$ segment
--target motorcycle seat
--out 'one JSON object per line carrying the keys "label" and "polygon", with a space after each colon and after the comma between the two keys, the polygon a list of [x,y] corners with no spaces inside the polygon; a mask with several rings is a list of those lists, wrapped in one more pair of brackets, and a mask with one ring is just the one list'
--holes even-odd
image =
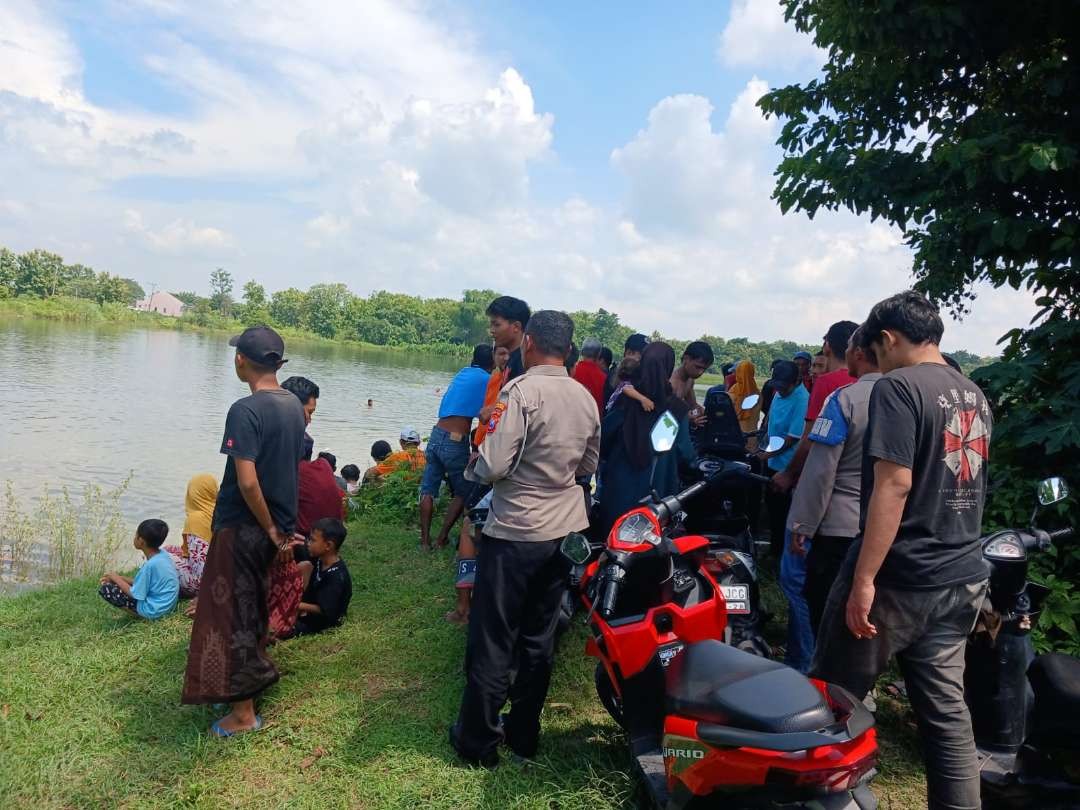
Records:
{"label": "motorcycle seat", "polygon": [[1035,704],[1039,727],[1045,730],[1059,729],[1073,735],[1080,722],[1080,659],[1063,654],[1051,653],[1038,656],[1029,668],[1028,677],[1035,695]]}
{"label": "motorcycle seat", "polygon": [[800,673],[778,662],[751,654],[715,640],[708,640],[688,645],[671,662],[666,670],[669,707],[674,713],[704,722],[768,733],[784,733],[817,731],[836,722],[833,713],[816,687]]}

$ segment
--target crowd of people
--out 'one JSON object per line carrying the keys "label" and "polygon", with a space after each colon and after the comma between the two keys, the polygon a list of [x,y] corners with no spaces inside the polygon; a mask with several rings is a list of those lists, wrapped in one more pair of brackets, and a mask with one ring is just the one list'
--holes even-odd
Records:
{"label": "crowd of people", "polygon": [[[519,759],[535,756],[552,665],[557,612],[568,572],[557,546],[568,533],[590,529],[602,537],[618,518],[650,495],[673,495],[698,455],[698,439],[709,427],[709,415],[697,400],[696,383],[717,361],[708,343],[693,341],[678,357],[670,345],[634,333],[623,343],[621,357],[590,336],[576,346],[572,320],[561,311],[532,311],[523,300],[501,295],[486,308],[493,345],[480,345],[445,390],[426,442],[412,425],[401,429],[398,450],[376,441],[370,466],[344,465],[326,450],[315,457],[306,429],[318,404],[319,386],[300,376],[277,382],[285,345],[272,328],[254,327],[233,339],[236,372],[252,392],[229,409],[220,451],[227,456],[222,483],[203,473],[189,482],[182,544],[165,546],[168,527],[158,519],[141,523],[133,543],[147,558],[134,581],[109,573],[100,585],[103,599],[150,620],[171,611],[180,597],[193,598],[193,628],[183,692],[184,703],[229,703],[231,711],[212,726],[223,737],[261,727],[253,702],[279,676],[265,649],[270,641],[332,628],[344,620],[352,583],[339,551],[346,537],[344,503],[360,488],[402,469],[418,484],[420,549],[443,549],[460,523],[454,584],[458,600],[445,619],[467,627],[464,693],[449,742],[465,762],[493,767],[501,744]],[[709,391],[725,391],[746,438],[745,453],[771,480],[749,510],[752,527],[764,510],[769,547],[789,609],[786,663],[865,697],[892,657],[900,665],[925,744],[931,806],[978,807],[974,743],[963,695],[963,649],[987,585],[977,542],[986,483],[987,450],[992,420],[984,395],[938,350],[944,327],[935,306],[917,293],[905,292],[878,303],[861,324],[846,320],[828,326],[817,356],[804,351],[773,361],[763,385],[749,358],[720,364],[723,382]],[[658,417],[666,412],[680,425],[672,452],[656,457],[649,436]],[[432,534],[436,503],[445,485],[450,498],[438,531]],[[488,515],[478,538],[467,512],[484,503]]]}

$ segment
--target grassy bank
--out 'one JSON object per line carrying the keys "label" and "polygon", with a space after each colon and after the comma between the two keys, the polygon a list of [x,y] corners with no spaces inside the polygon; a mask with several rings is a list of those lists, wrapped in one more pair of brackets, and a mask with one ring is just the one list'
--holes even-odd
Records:
{"label": "grassy bank", "polygon": [[[334,632],[280,645],[273,654],[284,676],[260,704],[268,726],[263,733],[224,742],[205,735],[214,714],[209,708],[178,705],[190,623],[179,614],[152,625],[125,617],[97,597],[93,580],[68,582],[49,589],[0,600],[0,793],[4,806],[141,808],[145,807],[448,808],[616,808],[633,806],[634,787],[621,735],[600,707],[592,687],[592,661],[583,656],[584,630],[579,625],[561,642],[538,765],[525,769],[508,764],[491,773],[457,767],[445,739],[447,726],[455,718],[462,682],[463,633],[441,619],[451,605],[449,552],[421,554],[413,531],[354,521],[344,552],[353,573],[354,595],[347,624]],[[883,774],[876,784],[883,808],[918,808],[925,803],[910,731],[895,705],[888,704],[879,715],[883,739]]]}

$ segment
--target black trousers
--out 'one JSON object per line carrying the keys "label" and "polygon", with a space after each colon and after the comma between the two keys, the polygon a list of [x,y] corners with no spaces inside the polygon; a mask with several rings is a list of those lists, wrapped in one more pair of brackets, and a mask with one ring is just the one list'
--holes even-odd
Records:
{"label": "black trousers", "polygon": [[[456,726],[451,731],[452,743],[465,759],[484,761],[493,756],[501,739],[519,756],[532,757],[536,752],[540,728],[540,715],[549,689],[559,605],[567,582],[569,564],[559,551],[559,540],[539,542],[511,541],[483,536],[483,552],[478,559],[466,648],[466,683]],[[499,712],[509,697],[511,709],[500,731]]]}
{"label": "black trousers", "polygon": [[808,606],[812,629],[816,638],[819,631],[831,587],[837,578],[854,538],[819,535],[814,535],[806,562],[806,575],[803,593]]}
{"label": "black trousers", "polygon": [[770,551],[773,557],[778,563],[782,555],[787,517],[792,503],[792,492],[789,490],[785,492],[779,492],[766,485],[764,495],[769,522],[770,536]]}

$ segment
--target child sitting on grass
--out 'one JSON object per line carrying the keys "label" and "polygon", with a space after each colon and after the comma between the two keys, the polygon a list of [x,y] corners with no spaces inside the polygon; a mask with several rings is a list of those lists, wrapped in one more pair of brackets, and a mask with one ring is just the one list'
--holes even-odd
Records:
{"label": "child sitting on grass", "polygon": [[346,494],[353,495],[357,493],[360,487],[360,483],[361,473],[358,466],[354,464],[348,464],[341,468],[341,474],[346,483]]}
{"label": "child sitting on grass", "polygon": [[312,560],[299,563],[304,579],[304,590],[299,608],[299,618],[291,636],[310,635],[340,625],[345,617],[352,593],[351,579],[346,565],[338,554],[348,532],[342,521],[332,518],[323,518],[313,523],[308,541],[308,551]]}
{"label": "child sitting on grass", "polygon": [[143,553],[146,559],[133,580],[110,571],[102,577],[99,593],[110,604],[149,620],[158,619],[172,611],[176,607],[180,591],[179,576],[171,556],[160,549],[168,534],[168,525],[159,519],[148,519],[139,524],[134,539],[134,547]]}
{"label": "child sitting on grass", "polygon": [[640,361],[634,358],[624,358],[620,364],[616,372],[619,382],[606,404],[605,412],[610,411],[614,406],[620,395],[624,394],[639,403],[645,412],[652,412],[655,407],[653,401],[635,389],[634,384],[639,375]]}

